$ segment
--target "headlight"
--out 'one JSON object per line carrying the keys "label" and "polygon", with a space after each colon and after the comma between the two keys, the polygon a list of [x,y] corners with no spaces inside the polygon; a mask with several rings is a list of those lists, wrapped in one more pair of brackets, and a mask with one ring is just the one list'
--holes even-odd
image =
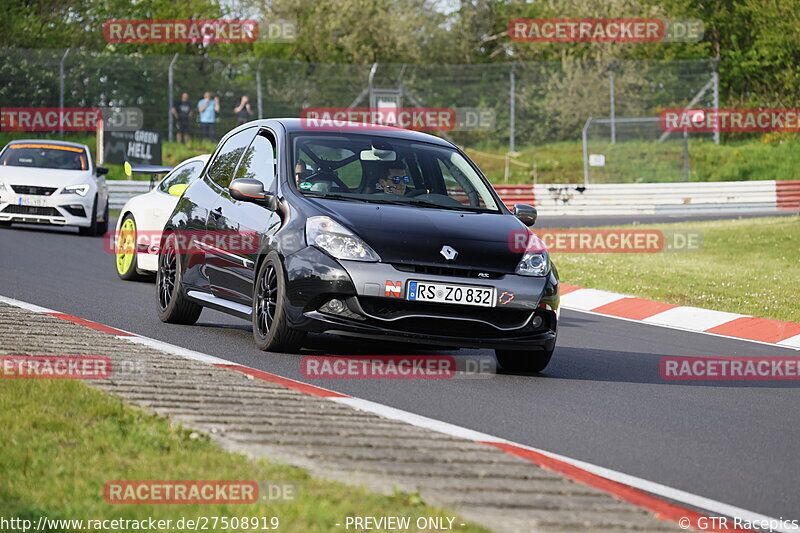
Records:
{"label": "headlight", "polygon": [[323,216],[316,216],[308,219],[306,223],[306,238],[309,245],[314,245],[337,259],[375,262],[380,260],[379,256],[361,239],[352,232],[329,217]]}
{"label": "headlight", "polygon": [[549,261],[549,255],[545,252],[540,251],[538,252],[525,252],[516,269],[516,273],[525,276],[545,276],[549,271],[550,266]]}
{"label": "headlight", "polygon": [[0,191],[5,191],[6,189],[5,183],[1,180],[0,181]]}
{"label": "headlight", "polygon": [[69,186],[65,187],[61,193],[62,194],[76,194],[81,196],[85,196],[88,192],[91,187],[87,184],[77,185]]}

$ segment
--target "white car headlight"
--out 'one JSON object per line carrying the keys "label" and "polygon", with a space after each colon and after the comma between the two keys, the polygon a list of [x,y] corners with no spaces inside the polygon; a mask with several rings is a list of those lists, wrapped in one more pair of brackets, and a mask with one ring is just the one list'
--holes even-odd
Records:
{"label": "white car headlight", "polygon": [[548,252],[538,251],[536,252],[525,252],[516,269],[516,273],[525,276],[544,276],[548,274],[550,267]]}
{"label": "white car headlight", "polygon": [[307,244],[316,246],[336,259],[376,262],[380,260],[379,256],[360,238],[342,225],[327,216],[315,216],[308,219],[306,223],[306,234]]}
{"label": "white car headlight", "polygon": [[66,186],[62,191],[61,194],[76,194],[82,196],[86,196],[90,188],[89,184],[82,184],[80,185]]}

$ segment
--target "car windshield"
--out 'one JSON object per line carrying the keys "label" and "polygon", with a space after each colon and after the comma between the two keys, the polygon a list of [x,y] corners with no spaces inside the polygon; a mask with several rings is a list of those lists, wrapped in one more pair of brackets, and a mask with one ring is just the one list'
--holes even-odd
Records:
{"label": "car windshield", "polygon": [[36,143],[10,144],[0,157],[0,165],[69,170],[88,170],[88,159],[83,148],[53,144]]}
{"label": "car windshield", "polygon": [[488,212],[498,212],[499,208],[487,185],[465,157],[455,149],[400,139],[357,134],[298,134],[293,140],[294,181],[301,194],[334,199],[403,205],[419,208],[433,208]]}

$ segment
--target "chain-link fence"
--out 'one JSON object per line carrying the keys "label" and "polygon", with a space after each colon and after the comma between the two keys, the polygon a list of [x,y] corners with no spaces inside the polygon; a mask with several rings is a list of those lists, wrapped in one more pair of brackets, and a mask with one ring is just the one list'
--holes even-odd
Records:
{"label": "chain-link fence", "polygon": [[[469,65],[321,64],[246,58],[218,58],[180,55],[117,55],[58,50],[0,49],[0,104],[4,107],[137,107],[144,111],[144,128],[160,132],[166,140],[172,137],[170,106],[186,91],[194,108],[205,90],[221,98],[217,131],[220,135],[237,125],[234,110],[243,94],[249,96],[255,118],[298,116],[305,107],[369,107],[368,89],[396,91],[405,107],[479,108],[492,112],[495,118],[489,128],[448,132],[453,141],[464,146],[514,151],[526,147],[561,141],[579,142],[588,117],[654,117],[664,108],[712,107],[715,90],[709,90],[716,64],[706,60],[661,62],[617,61],[610,63],[513,63]],[[649,133],[638,140],[649,144],[659,141]],[[620,137],[608,141],[624,143],[625,133]],[[196,121],[192,126],[192,134],[200,133]]]}
{"label": "chain-link fence", "polygon": [[667,182],[690,181],[691,163],[689,148],[690,144],[714,142],[714,133],[665,132],[662,128],[660,117],[615,118],[592,118],[585,122],[583,138],[584,183]]}

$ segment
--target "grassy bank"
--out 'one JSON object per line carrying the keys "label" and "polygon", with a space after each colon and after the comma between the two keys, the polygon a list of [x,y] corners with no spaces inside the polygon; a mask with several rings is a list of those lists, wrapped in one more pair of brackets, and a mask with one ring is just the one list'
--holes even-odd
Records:
{"label": "grassy bank", "polygon": [[[139,519],[149,517],[174,520],[181,517],[279,517],[279,531],[325,532],[342,530],[334,525],[348,516],[410,516],[413,522],[418,516],[444,516],[441,511],[425,506],[416,495],[380,496],[357,488],[311,478],[301,469],[248,458],[223,451],[204,437],[199,438],[159,417],[125,405],[119,400],[74,380],[0,380],[0,419],[2,450],[0,457],[0,508],[5,519],[14,517],[30,519],[35,525],[40,515],[51,519]],[[249,480],[296,484],[298,497],[295,502],[274,504],[134,505],[112,505],[104,501],[103,490],[105,482],[116,480],[170,480]],[[460,531],[483,532],[482,528],[468,524]]]}
{"label": "grassy bank", "polygon": [[681,305],[687,305],[800,323],[800,308],[796,298],[800,281],[800,218],[796,216],[720,221],[646,225],[647,229],[678,230],[693,230],[703,232],[703,246],[699,252],[640,254],[553,254],[563,283],[606,290]]}
{"label": "grassy bank", "polygon": [[[776,134],[758,139],[715,145],[712,141],[692,139],[689,144],[689,181],[779,180],[800,179],[800,140],[794,137]],[[668,181],[684,181],[683,164],[683,143],[677,139],[663,143],[634,141],[614,144],[591,143],[589,153],[605,155],[605,167],[590,167],[591,182],[598,183]],[[509,164],[509,183],[550,183],[583,183],[583,155],[581,142],[562,142],[523,148],[513,159],[522,164]],[[503,183],[505,172],[505,148],[496,150],[466,150],[493,183]]]}

